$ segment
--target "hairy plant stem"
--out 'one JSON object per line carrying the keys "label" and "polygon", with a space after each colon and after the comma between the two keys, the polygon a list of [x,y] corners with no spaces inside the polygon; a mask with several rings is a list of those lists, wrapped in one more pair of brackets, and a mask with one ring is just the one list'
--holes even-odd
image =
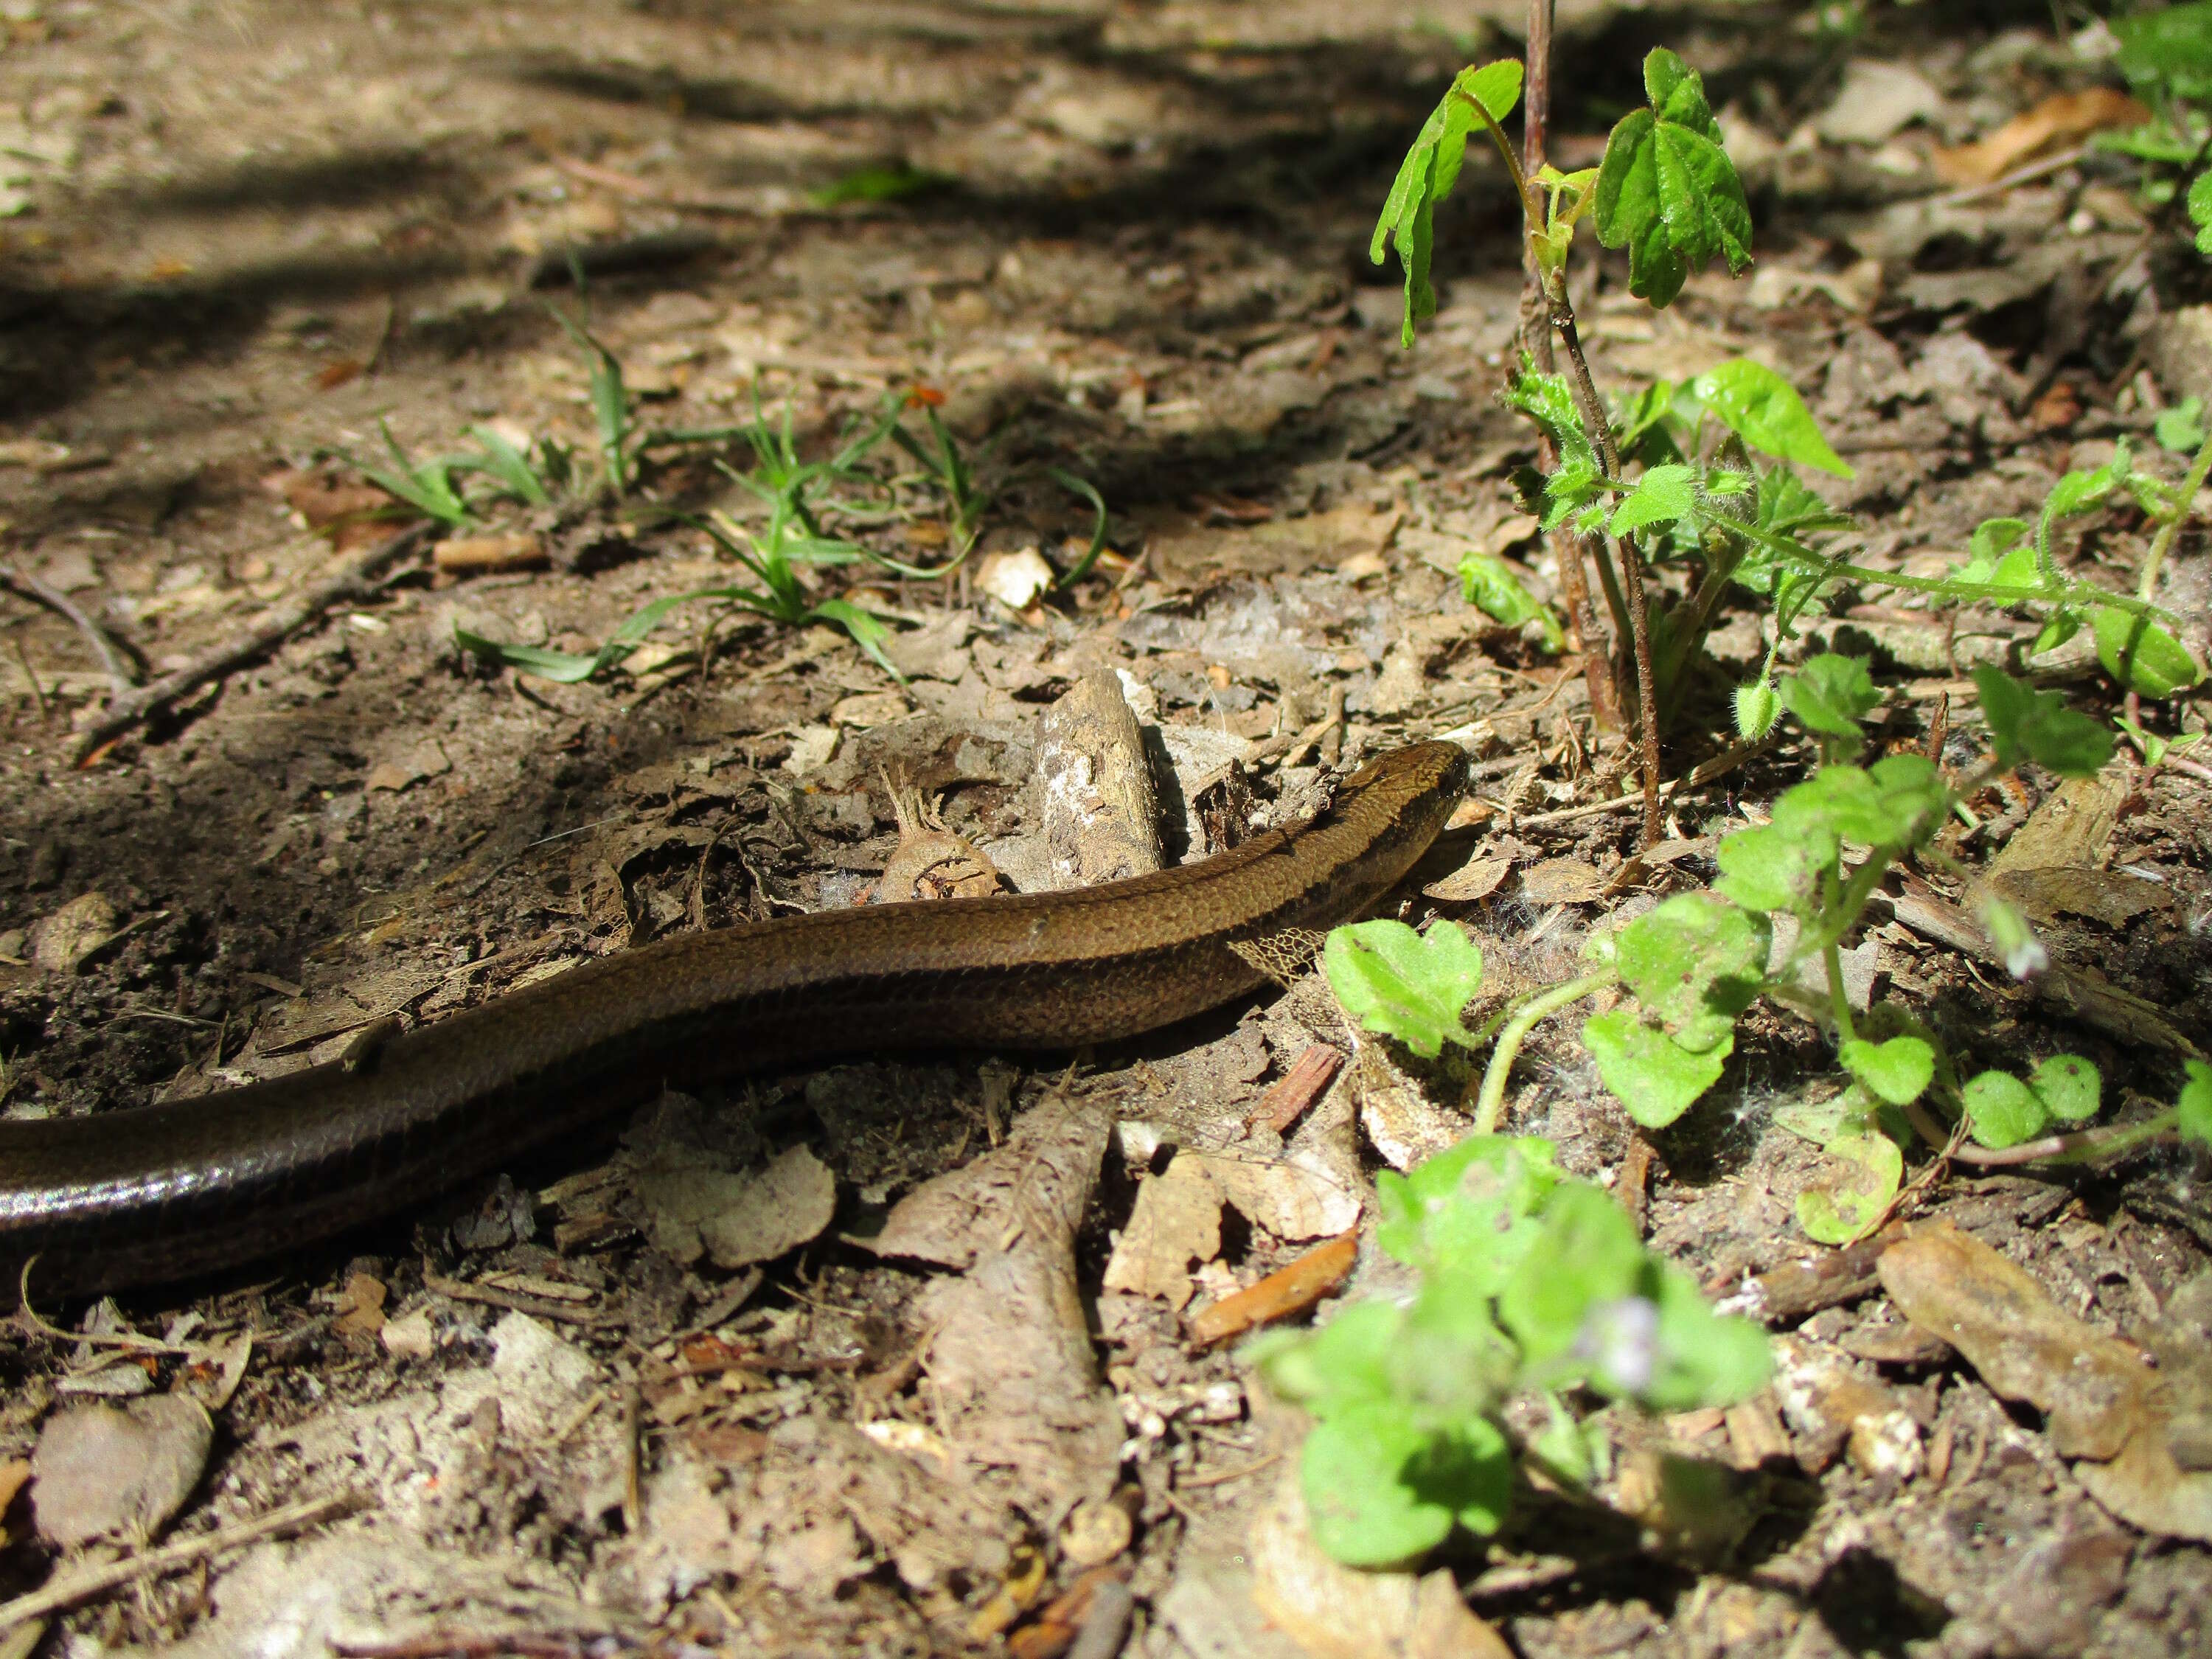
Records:
{"label": "hairy plant stem", "polygon": [[[1613,663],[1613,637],[1602,631],[1593,601],[1585,562],[1585,538],[1564,525],[1550,532],[1548,542],[1558,569],[1571,632],[1583,658],[1583,670],[1595,721],[1602,729],[1617,732],[1626,729]],[[1522,178],[1535,179],[1545,167],[1550,101],[1550,76],[1554,0],[1529,0],[1524,52]],[[1547,287],[1531,240],[1538,227],[1531,222],[1524,237],[1524,281],[1520,318],[1520,343],[1544,374],[1556,374],[1556,353],[1550,325]],[[1547,434],[1539,439],[1539,466],[1547,472],[1556,470],[1560,459],[1555,444]],[[1602,562],[1603,549],[1593,544],[1586,556]],[[1616,632],[1626,633],[1626,621],[1616,612]]]}
{"label": "hairy plant stem", "polygon": [[2204,487],[2208,476],[2212,474],[2212,432],[2208,432],[2183,482],[2174,510],[2161,521],[2143,565],[2137,588],[2137,598],[2148,605],[2151,600],[2162,565],[2179,530],[2191,515],[2197,494]]}
{"label": "hairy plant stem", "polygon": [[1504,1114],[1504,1094],[1511,1066],[1530,1030],[1547,1015],[1615,981],[1616,971],[1607,969],[1557,986],[1531,999],[1503,1026],[1484,1074],[1473,1132],[1478,1134],[1496,1133]]}

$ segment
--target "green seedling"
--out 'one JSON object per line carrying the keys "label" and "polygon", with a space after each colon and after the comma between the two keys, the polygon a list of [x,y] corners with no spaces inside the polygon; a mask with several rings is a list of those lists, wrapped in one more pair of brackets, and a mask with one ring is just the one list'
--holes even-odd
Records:
{"label": "green seedling", "polygon": [[[1771,1370],[1764,1332],[1747,1320],[1716,1315],[1687,1276],[1647,1251],[1617,1204],[1598,1187],[1559,1175],[1549,1141],[1477,1133],[1401,1177],[1387,1172],[1378,1179],[1379,1246],[1419,1272],[1419,1288],[1408,1301],[1359,1301],[1312,1334],[1274,1334],[1253,1345],[1250,1357],[1276,1394],[1303,1405],[1316,1420],[1301,1453],[1301,1482],[1316,1539],[1337,1560],[1364,1566],[1401,1565],[1437,1547],[1456,1528],[1487,1537],[1507,1519],[1520,1458],[1531,1458],[1567,1488],[1586,1486],[1598,1468],[1603,1443],[1585,1432],[1565,1402],[1577,1395],[1625,1401],[1651,1413],[1733,1404],[1763,1387]],[[1540,1408],[1542,1428],[1524,1442],[1507,1426],[1506,1407],[1517,1399]]]}
{"label": "green seedling", "polygon": [[[1423,937],[1398,921],[1372,921],[1334,931],[1323,949],[1323,967],[1341,1005],[1361,1025],[1431,1058],[1449,1044],[1474,1051],[1495,1038],[1475,1109],[1478,1132],[1493,1132],[1501,1121],[1507,1075],[1529,1030],[1549,1012],[1604,991],[1619,1000],[1584,1021],[1579,1036],[1604,1085],[1646,1129],[1670,1125],[1721,1080],[1741,1014],[1762,996],[1829,1031],[1851,1086],[1817,1110],[1800,1109],[1784,1122],[1826,1147],[1844,1172],[1800,1204],[1800,1222],[1821,1242],[1841,1243],[1886,1210],[1902,1181],[1903,1158],[1893,1134],[1917,1135],[1941,1149],[1957,1133],[2021,1158],[2108,1156],[2173,1127],[2172,1115],[2112,1131],[2079,1132],[2099,1111],[2102,1082],[2087,1060],[2057,1055],[2025,1079],[1986,1071],[1961,1084],[1952,1056],[1934,1033],[1896,1004],[1856,1012],[1845,994],[1841,949],[1890,867],[1908,855],[1934,856],[1933,838],[1962,799],[1989,777],[2027,761],[2064,775],[2094,775],[2112,756],[2111,732],[2063,702],[1988,665],[1974,671],[1992,753],[1979,770],[1955,786],[1928,759],[1907,752],[1851,764],[1865,746],[1856,724],[1879,701],[1863,662],[1832,654],[1814,658],[1784,680],[1776,698],[1819,743],[1826,763],[1777,799],[1769,823],[1728,835],[1716,848],[1721,874],[1713,890],[1679,895],[1589,945],[1590,972],[1529,996],[1472,1031],[1462,1013],[1481,988],[1481,955],[1454,923],[1438,922]],[[2019,976],[2042,966],[2043,951],[2018,911],[1986,893],[1978,904],[1982,924]]]}

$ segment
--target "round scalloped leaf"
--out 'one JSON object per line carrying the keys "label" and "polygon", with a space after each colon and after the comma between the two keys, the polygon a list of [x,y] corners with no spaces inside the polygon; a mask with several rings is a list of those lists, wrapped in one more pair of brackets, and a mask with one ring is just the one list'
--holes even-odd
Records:
{"label": "round scalloped leaf", "polygon": [[1673,1122],[1718,1079],[1733,1044],[1733,1032],[1702,1053],[1686,1049],[1658,1029],[1642,1021],[1632,1009],[1623,1007],[1592,1018],[1582,1027],[1583,1040],[1599,1067],[1602,1079],[1634,1120],[1646,1127],[1659,1128]]}
{"label": "round scalloped leaf", "polygon": [[1931,1045],[1918,1037],[1902,1036],[1878,1043],[1855,1038],[1841,1044],[1838,1057],[1850,1073],[1872,1094],[1895,1105],[1906,1105],[1919,1098],[1933,1081],[1935,1056]]}
{"label": "round scalloped leaf", "polygon": [[1838,1138],[1826,1146],[1832,1170],[1826,1179],[1799,1194],[1796,1207],[1801,1228],[1815,1242],[1834,1245],[1848,1243],[1875,1222],[1900,1188],[1903,1169],[1902,1155],[1894,1142],[1882,1133],[1872,1133]]}

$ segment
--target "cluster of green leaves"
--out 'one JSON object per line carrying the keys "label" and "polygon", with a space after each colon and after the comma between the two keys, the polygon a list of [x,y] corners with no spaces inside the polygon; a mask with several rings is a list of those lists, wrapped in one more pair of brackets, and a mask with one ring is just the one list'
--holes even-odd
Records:
{"label": "cluster of green leaves", "polygon": [[[975,546],[982,515],[1004,483],[982,481],[933,407],[901,392],[887,392],[873,414],[850,420],[829,455],[810,461],[802,455],[788,405],[779,422],[771,422],[757,404],[750,424],[702,432],[657,434],[646,441],[743,442],[753,465],[742,473],[718,462],[726,477],[763,503],[766,520],[756,530],[720,509],[685,520],[750,580],[662,596],[639,610],[594,652],[577,653],[504,643],[457,628],[456,642],[488,660],[564,684],[600,678],[626,660],[672,613],[696,602],[714,605],[720,616],[740,611],[784,625],[830,624],[843,629],[878,665],[899,678],[882,648],[890,630],[884,620],[848,598],[817,596],[813,569],[862,563],[898,577],[937,580],[957,570]],[[925,567],[900,560],[831,526],[854,528],[912,516],[925,509],[908,504],[914,489],[943,516],[951,551],[945,559]],[[1063,586],[1085,574],[1106,544],[1109,521],[1103,500],[1088,482],[1054,467],[1047,476],[1089,503],[1095,514],[1091,543],[1060,582]],[[921,470],[907,476],[871,464],[894,449],[911,457]],[[906,422],[910,407],[920,407],[923,428],[918,434]],[[634,439],[613,440],[616,453],[630,453]]]}
{"label": "cluster of green leaves", "polygon": [[[1474,1135],[1401,1177],[1386,1172],[1378,1182],[1378,1245],[1420,1275],[1411,1299],[1359,1301],[1313,1333],[1273,1333],[1254,1345],[1253,1358],[1274,1392],[1304,1407],[1316,1420],[1302,1451],[1301,1481],[1316,1540],[1336,1559],[1364,1566],[1399,1565],[1437,1547],[1457,1528],[1486,1536],[1504,1524],[1512,1496],[1516,1456],[1532,1456],[1557,1483],[1579,1489],[1596,1474],[1603,1442],[1585,1433],[1567,1404],[1577,1394],[1665,1413],[1735,1403],[1764,1386],[1771,1370],[1765,1334],[1747,1320],[1716,1315],[1689,1277],[1648,1252],[1618,1204],[1599,1187],[1560,1175],[1551,1143],[1539,1139]],[[1540,1401],[1542,1428],[1517,1445],[1504,1410],[1518,1395]]]}
{"label": "cluster of green leaves", "polygon": [[[1913,1112],[1929,1102],[1983,1147],[2009,1150],[2096,1117],[2103,1092],[2097,1068],[2079,1055],[2055,1055],[2025,1079],[1992,1069],[1961,1081],[1947,1048],[1900,1004],[1881,1004],[1857,1015],[1844,994],[1840,951],[1886,873],[1899,859],[1927,849],[1960,796],[1932,762],[1907,752],[1851,764],[1866,746],[1859,722],[1880,700],[1863,660],[1826,653],[1783,679],[1777,698],[1820,743],[1825,763],[1777,800],[1768,822],[1724,836],[1716,850],[1720,875],[1712,890],[1674,896],[1614,932],[1595,934],[1586,951],[1591,970],[1469,1030],[1462,1016],[1482,985],[1481,954],[1455,924],[1439,921],[1424,936],[1394,921],[1338,928],[1324,945],[1323,964],[1340,1002],[1362,1025],[1431,1058],[1447,1043],[1474,1050],[1498,1036],[1485,1079],[1477,1127],[1493,1127],[1504,1078],[1531,1018],[1604,990],[1620,1000],[1584,1020],[1580,1036],[1608,1091],[1647,1129],[1670,1125],[1720,1081],[1742,1014],[1761,995],[1820,1023],[1832,1033],[1848,1085],[1820,1103],[1784,1107],[1778,1121],[1823,1146],[1843,1166],[1838,1179],[1800,1200],[1799,1220],[1814,1239],[1840,1243],[1881,1215],[1899,1188]],[[1993,750],[1982,775],[2030,762],[2063,775],[2094,775],[2112,752],[2111,732],[2047,693],[1984,665],[1974,675]],[[2017,910],[1986,890],[1978,899],[1981,922],[2019,976],[2042,966],[2042,950]],[[2191,1123],[2187,1090],[2176,1107],[2125,1132],[2133,1139]],[[1821,969],[1815,989],[1804,978],[1814,963]]]}
{"label": "cluster of green leaves", "polygon": [[[416,459],[408,455],[385,423],[379,422],[389,460],[380,461],[344,455],[347,463],[379,488],[453,532],[480,527],[485,509],[495,501],[539,508],[551,504],[555,492],[568,477],[570,459],[563,447],[543,439],[527,453],[493,428],[475,424],[465,429],[477,448]],[[489,487],[474,487],[471,479],[484,479]]]}

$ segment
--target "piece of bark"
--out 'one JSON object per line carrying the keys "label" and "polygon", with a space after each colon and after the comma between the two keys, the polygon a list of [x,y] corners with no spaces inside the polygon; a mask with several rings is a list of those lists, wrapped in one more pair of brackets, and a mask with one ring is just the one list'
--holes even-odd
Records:
{"label": "piece of bark", "polygon": [[1056,882],[1060,886],[1080,886],[1149,873],[1164,866],[1158,838],[1159,806],[1140,729],[1113,669],[1102,665],[1089,670],[1044,716],[1037,755],[1044,831]]}

